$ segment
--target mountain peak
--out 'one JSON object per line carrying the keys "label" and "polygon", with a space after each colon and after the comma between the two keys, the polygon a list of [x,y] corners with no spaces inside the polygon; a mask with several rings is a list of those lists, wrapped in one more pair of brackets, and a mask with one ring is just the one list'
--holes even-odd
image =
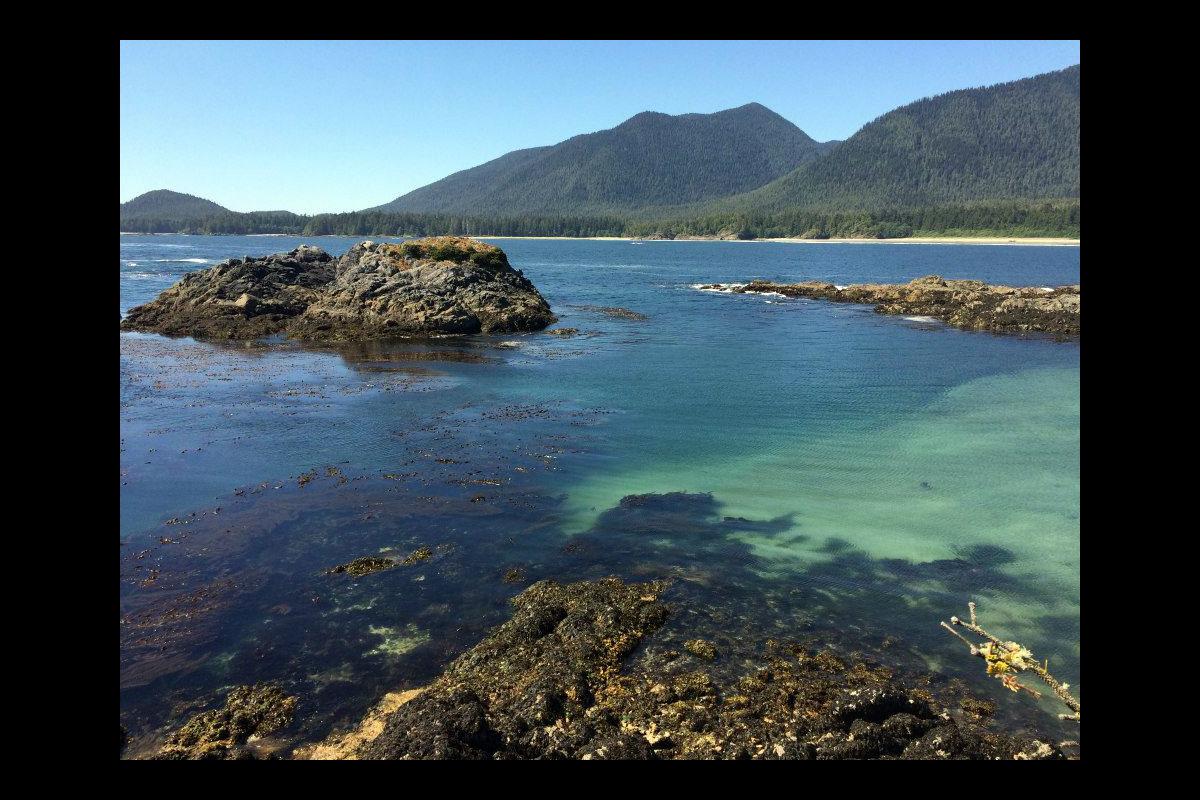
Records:
{"label": "mountain peak", "polygon": [[755,189],[816,157],[822,148],[792,123],[756,102],[744,106],[706,114],[696,113],[673,115],[643,110],[611,129],[580,135],[551,146],[510,153],[485,164],[458,173],[407,194],[373,211],[490,214],[606,214],[707,201]]}

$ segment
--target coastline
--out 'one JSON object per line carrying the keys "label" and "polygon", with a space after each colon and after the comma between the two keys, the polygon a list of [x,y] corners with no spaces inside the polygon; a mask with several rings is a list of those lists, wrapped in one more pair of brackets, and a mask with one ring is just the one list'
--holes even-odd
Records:
{"label": "coastline", "polygon": [[791,237],[748,239],[744,240],[695,237],[670,239],[642,239],[631,237],[572,237],[550,236],[470,236],[475,239],[490,240],[522,239],[618,241],[641,242],[704,242],[721,241],[741,243],[834,244],[929,244],[960,245],[964,244],[991,245],[1080,246],[1080,240],[1063,237],[1034,237],[1028,238],[1006,237],[914,237],[883,239],[867,238],[860,239],[852,238],[804,239]]}
{"label": "coastline", "polygon": [[[1034,246],[1080,246],[1080,240],[1064,237],[913,237],[882,239],[872,238],[851,238],[805,239],[791,237],[748,239],[744,240],[696,237],[669,239],[646,239],[630,237],[601,237],[471,235],[465,238],[481,240],[563,240],[649,242],[703,242],[722,241],[742,243],[831,244],[908,244]],[[295,234],[244,234],[248,236],[267,237],[326,238],[357,238],[353,236],[330,234],[306,236]],[[193,234],[120,232],[121,236],[189,235],[213,236],[222,234]],[[360,239],[401,239],[406,237],[393,235],[363,235]]]}

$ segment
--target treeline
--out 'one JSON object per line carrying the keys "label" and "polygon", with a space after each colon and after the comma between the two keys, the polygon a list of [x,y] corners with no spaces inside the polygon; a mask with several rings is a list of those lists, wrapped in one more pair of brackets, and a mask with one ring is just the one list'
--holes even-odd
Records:
{"label": "treeline", "polygon": [[1015,201],[845,212],[793,210],[771,214],[733,212],[694,217],[642,220],[613,217],[539,216],[516,217],[439,214],[360,212],[307,216],[284,212],[226,212],[199,220],[181,221],[147,216],[123,219],[121,229],[128,232],[248,235],[270,233],[303,236],[335,235],[356,236],[430,236],[437,235],[556,236],[571,237],[612,236],[673,238],[688,236],[754,238],[903,238],[918,235],[1037,236],[1080,237],[1079,199],[1046,201]]}
{"label": "treeline", "polygon": [[626,235],[635,237],[730,236],[743,239],[768,238],[903,238],[922,235],[1041,237],[1080,237],[1079,199],[1047,201],[1010,201],[943,206],[840,212],[793,210],[773,214],[757,213],[726,213],[681,220],[633,221],[626,226]]}
{"label": "treeline", "polygon": [[616,217],[595,217],[540,215],[513,217],[494,215],[467,215],[432,213],[393,213],[371,211],[316,215],[308,220],[303,235],[354,235],[423,236],[446,235],[547,236],[580,237],[625,235],[626,221]]}
{"label": "treeline", "polygon": [[150,214],[122,215],[119,228],[124,232],[141,233],[227,234],[238,235],[277,233],[300,235],[304,234],[309,217],[285,211],[271,212],[242,212],[222,211],[221,213],[195,218],[182,218]]}
{"label": "treeline", "polygon": [[262,234],[373,236],[492,235],[503,236],[554,236],[577,237],[626,235],[626,221],[619,218],[538,215],[519,217],[370,212],[354,212],[308,216],[285,212],[227,212],[202,219],[182,220],[149,216],[128,217],[121,219],[121,231],[135,233],[165,233],[241,235]]}

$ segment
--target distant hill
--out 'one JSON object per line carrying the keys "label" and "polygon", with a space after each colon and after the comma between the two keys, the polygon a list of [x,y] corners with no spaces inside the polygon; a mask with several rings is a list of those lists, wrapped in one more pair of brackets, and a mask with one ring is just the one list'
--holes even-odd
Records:
{"label": "distant hill", "polygon": [[120,206],[120,230],[125,232],[164,233],[301,233],[310,218],[287,211],[269,211],[235,212],[207,199],[169,190],[155,190],[141,195]]}
{"label": "distant hill", "polygon": [[122,220],[130,218],[145,217],[167,218],[182,220],[197,220],[227,212],[227,209],[212,201],[191,195],[163,189],[147,192],[119,206]]}
{"label": "distant hill", "polygon": [[516,151],[489,162],[454,174],[368,212],[446,212],[468,214],[604,214],[632,212],[649,207],[689,204],[737,194],[763,185],[818,157],[826,148],[790,122],[756,102],[712,114],[670,115],[644,111],[612,129],[573,137],[556,145]]}
{"label": "distant hill", "polygon": [[848,209],[896,208],[982,201],[1080,197],[1080,65],[1060,71],[983,88],[961,90],[914,102],[879,117],[822,157],[804,165],[765,186],[717,205],[726,209],[773,211],[801,208]]}

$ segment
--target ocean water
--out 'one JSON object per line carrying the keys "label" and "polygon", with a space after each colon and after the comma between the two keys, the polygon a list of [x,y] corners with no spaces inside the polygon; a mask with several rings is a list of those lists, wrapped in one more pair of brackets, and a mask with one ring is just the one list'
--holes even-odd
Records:
{"label": "ocean water", "polygon": [[[386,691],[424,682],[506,616],[506,600],[537,578],[568,580],[607,574],[675,578],[668,598],[680,608],[663,635],[689,638],[698,630],[728,653],[749,658],[768,636],[802,636],[908,669],[931,670],[999,703],[1001,717],[1056,731],[1054,704],[1008,693],[937,624],[975,601],[985,628],[1028,646],[1079,693],[1079,343],[965,332],[927,321],[877,315],[868,307],[699,291],[696,284],[762,279],[899,282],[930,274],[1019,285],[1080,283],[1079,247],[495,240],[546,296],[572,339],[535,334],[449,338],[341,348],[313,348],[285,341],[225,345],[121,333],[122,722],[147,741],[232,683],[278,679],[301,696],[299,739],[346,723]],[[308,241],[340,255],[359,238],[121,236],[121,311],[151,299],[185,273],[228,258],[282,251]],[[355,580],[323,574],[327,567],[382,550],[404,554],[421,545],[434,549],[432,560]],[[624,307],[646,315],[644,322],[608,316],[594,307]]]}

